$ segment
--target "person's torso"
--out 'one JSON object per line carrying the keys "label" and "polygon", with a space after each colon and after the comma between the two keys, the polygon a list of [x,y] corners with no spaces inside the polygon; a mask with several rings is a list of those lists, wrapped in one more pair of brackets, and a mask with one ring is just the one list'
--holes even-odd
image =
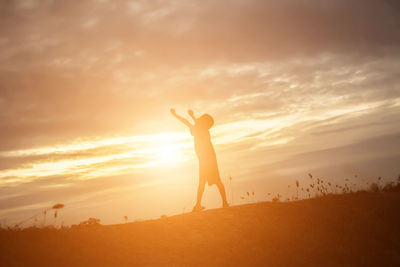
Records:
{"label": "person's torso", "polygon": [[194,125],[191,129],[191,133],[194,137],[194,144],[196,153],[198,156],[205,155],[215,154],[215,152],[213,146],[211,142],[210,134],[208,130]]}

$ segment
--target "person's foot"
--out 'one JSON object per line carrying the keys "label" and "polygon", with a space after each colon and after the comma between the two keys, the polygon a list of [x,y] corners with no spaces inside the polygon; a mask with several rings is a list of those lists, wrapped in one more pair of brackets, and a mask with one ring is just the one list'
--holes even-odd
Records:
{"label": "person's foot", "polygon": [[206,208],[200,205],[195,205],[192,211],[193,212],[198,212],[205,209]]}
{"label": "person's foot", "polygon": [[223,202],[223,208],[228,208],[230,206],[228,202],[224,201],[226,202]]}

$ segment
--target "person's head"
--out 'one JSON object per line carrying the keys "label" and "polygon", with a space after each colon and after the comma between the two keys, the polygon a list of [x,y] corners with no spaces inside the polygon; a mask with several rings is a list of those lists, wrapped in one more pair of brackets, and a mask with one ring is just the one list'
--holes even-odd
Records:
{"label": "person's head", "polygon": [[199,118],[198,118],[197,122],[203,127],[209,129],[213,126],[214,122],[214,119],[208,114],[204,114]]}

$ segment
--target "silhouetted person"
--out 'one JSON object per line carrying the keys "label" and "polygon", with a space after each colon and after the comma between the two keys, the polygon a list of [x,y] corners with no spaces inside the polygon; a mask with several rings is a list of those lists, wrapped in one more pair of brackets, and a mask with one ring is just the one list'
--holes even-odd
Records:
{"label": "silhouetted person", "polygon": [[171,113],[184,124],[189,127],[191,133],[194,138],[195,151],[199,161],[199,182],[196,205],[194,206],[193,211],[199,211],[205,208],[201,206],[201,201],[206,181],[210,187],[210,185],[216,184],[219,190],[223,203],[223,207],[228,207],[229,205],[226,199],[225,189],[220,178],[216,157],[216,154],[210,138],[209,129],[213,126],[214,122],[213,118],[209,114],[204,114],[200,117],[196,118],[192,110],[188,110],[188,113],[194,121],[194,126],[186,119],[176,114],[175,109],[170,109]]}

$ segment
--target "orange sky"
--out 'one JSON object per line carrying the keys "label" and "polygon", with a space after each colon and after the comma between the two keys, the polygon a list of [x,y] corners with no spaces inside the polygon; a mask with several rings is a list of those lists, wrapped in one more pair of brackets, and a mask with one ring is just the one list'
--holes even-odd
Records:
{"label": "orange sky", "polygon": [[[186,1],[33,1],[5,1],[0,4],[0,110],[0,223],[11,224],[34,214],[58,202],[66,205],[61,217],[65,224],[76,223],[89,217],[98,217],[105,223],[122,223],[124,214],[133,219],[154,218],[190,210],[194,202],[197,183],[197,165],[190,133],[169,114],[169,107],[175,107],[183,116],[190,107],[199,115],[206,113],[214,115],[215,125],[211,131],[223,181],[227,185],[228,199],[235,204],[243,203],[239,196],[248,191],[256,191],[254,201],[270,199],[267,193],[293,194],[286,187],[297,179],[304,183],[308,172],[339,183],[356,174],[372,180],[381,174],[387,181],[399,175],[400,143],[400,62],[400,7],[397,1],[343,0],[327,3],[320,1]],[[209,207],[219,207],[217,188],[207,188],[204,203]],[[232,185],[228,183],[228,176],[233,176]]]}

